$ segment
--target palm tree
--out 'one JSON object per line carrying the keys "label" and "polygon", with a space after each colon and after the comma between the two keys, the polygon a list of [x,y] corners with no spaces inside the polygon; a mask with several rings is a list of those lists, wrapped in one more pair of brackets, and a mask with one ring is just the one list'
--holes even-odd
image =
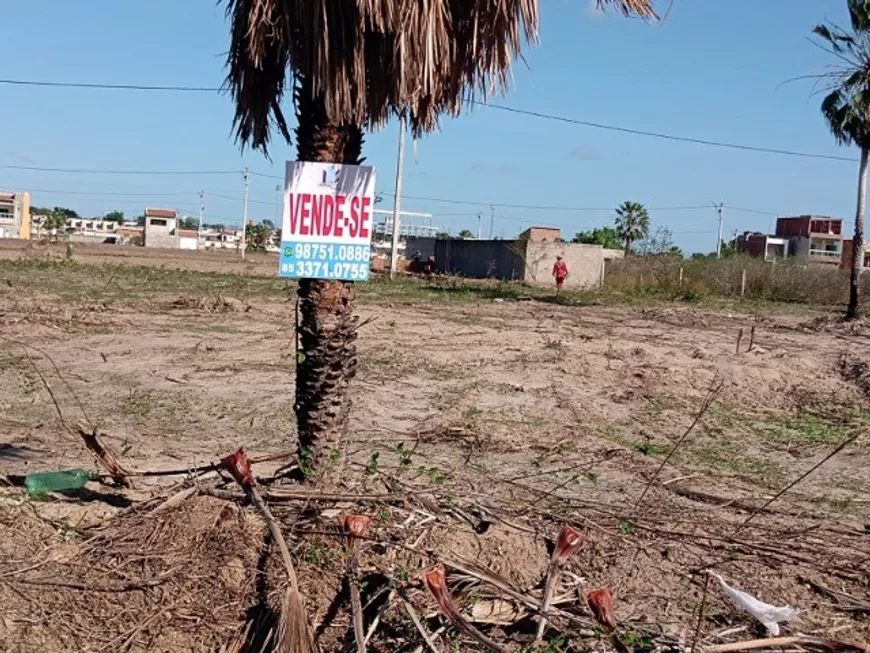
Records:
{"label": "palm tree", "polygon": [[861,149],[857,205],[852,250],[849,299],[846,315],[847,320],[860,319],[860,283],[864,260],[864,222],[866,202],[868,163],[870,156],[870,3],[866,0],[847,0],[852,28],[850,32],[830,23],[817,26],[813,32],[818,39],[817,44],[838,59],[838,63],[820,77],[828,83],[827,92],[821,106],[821,111],[836,141],[841,145],[856,145]]}
{"label": "palm tree", "polygon": [[[231,32],[226,85],[235,103],[235,130],[238,141],[266,153],[274,128],[289,143],[291,135],[281,102],[291,86],[298,125],[295,131],[298,160],[353,164],[360,163],[364,128],[380,128],[392,116],[402,116],[416,135],[436,129],[440,115],[458,115],[465,104],[507,88],[512,64],[526,42],[536,42],[539,19],[538,0],[487,2],[397,0],[373,2],[366,0],[226,0]],[[354,314],[354,288],[351,283],[302,279],[299,283],[299,347],[295,405],[301,454],[316,468],[328,443],[335,443],[344,434],[350,407],[346,392],[357,367],[356,343],[358,319]],[[652,0],[597,0],[599,5],[611,5],[626,14],[653,17]]]}
{"label": "palm tree", "polygon": [[625,255],[630,253],[632,243],[642,240],[648,236],[650,219],[647,210],[641,203],[630,201],[624,201],[616,210],[617,216],[615,222],[616,230],[620,238],[625,244]]}

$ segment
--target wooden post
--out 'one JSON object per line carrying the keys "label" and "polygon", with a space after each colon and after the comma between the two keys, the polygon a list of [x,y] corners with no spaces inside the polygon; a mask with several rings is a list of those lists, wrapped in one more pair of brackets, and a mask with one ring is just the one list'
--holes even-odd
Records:
{"label": "wooden post", "polygon": [[683,284],[684,274],[684,270],[682,266],[679,270],[679,287],[682,288]]}
{"label": "wooden post", "polygon": [[746,284],[746,271],[745,268],[742,272],[741,289],[741,298],[745,298]]}
{"label": "wooden post", "polygon": [[736,346],[736,354],[740,354],[740,346],[741,342],[744,332],[743,328],[740,328],[738,332]]}
{"label": "wooden post", "polygon": [[755,334],[756,327],[754,324],[751,328],[750,335],[750,340],[747,352],[751,352],[754,346]]}

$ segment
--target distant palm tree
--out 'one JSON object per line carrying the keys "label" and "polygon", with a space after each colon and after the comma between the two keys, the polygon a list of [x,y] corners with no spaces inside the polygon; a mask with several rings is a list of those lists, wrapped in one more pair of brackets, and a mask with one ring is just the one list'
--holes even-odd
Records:
{"label": "distant palm tree", "polygon": [[840,61],[820,77],[828,83],[827,92],[821,106],[821,111],[837,142],[842,145],[856,145],[861,149],[857,206],[853,239],[849,299],[846,315],[847,320],[860,319],[860,285],[864,259],[864,224],[866,203],[868,164],[870,157],[870,2],[866,0],[847,0],[852,27],[852,32],[845,30],[832,23],[819,25],[813,31],[818,40],[817,44]]}
{"label": "distant palm tree", "polygon": [[[379,128],[392,116],[402,116],[416,135],[436,128],[441,115],[458,115],[465,104],[507,88],[513,63],[525,44],[538,40],[539,0],[511,2],[471,2],[451,0],[371,2],[360,0],[225,0],[232,27],[226,85],[235,103],[235,129],[238,141],[266,152],[274,128],[289,142],[291,133],[281,104],[290,89],[297,118],[295,133],[298,160],[352,164],[360,164],[364,128]],[[300,455],[308,457],[309,468],[316,469],[329,444],[336,444],[345,432],[349,410],[347,390],[358,364],[356,345],[358,317],[354,315],[354,288],[350,282],[303,279],[299,281],[299,348],[295,403]],[[626,14],[653,17],[652,0],[597,0],[598,4],[612,6]]]}
{"label": "distant palm tree", "polygon": [[624,201],[616,210],[615,228],[620,238],[625,243],[625,255],[630,253],[632,243],[642,240],[648,236],[650,220],[646,209],[641,203],[630,201]]}

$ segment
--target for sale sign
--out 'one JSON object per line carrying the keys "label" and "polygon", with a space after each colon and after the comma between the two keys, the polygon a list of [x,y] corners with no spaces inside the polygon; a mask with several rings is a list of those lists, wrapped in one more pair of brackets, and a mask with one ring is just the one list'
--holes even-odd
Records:
{"label": "for sale sign", "polygon": [[283,277],[364,281],[369,279],[373,220],[375,176],[373,167],[307,162],[287,162],[284,195],[284,207],[279,275]]}

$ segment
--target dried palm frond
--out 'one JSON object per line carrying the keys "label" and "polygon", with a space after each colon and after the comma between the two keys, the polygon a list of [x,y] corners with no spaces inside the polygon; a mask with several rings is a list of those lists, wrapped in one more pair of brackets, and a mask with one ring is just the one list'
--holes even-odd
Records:
{"label": "dried palm frond", "polygon": [[256,487],[256,481],[244,451],[241,447],[236,452],[221,459],[221,466],[233,476],[234,480],[243,488],[262,515],[280,551],[287,571],[289,583],[284,595],[277,627],[272,640],[274,651],[282,653],[315,653],[318,649],[315,640],[310,618],[305,607],[304,598],[299,589],[298,579],[293,561],[279,524],[263,500]]}
{"label": "dried palm frond", "polygon": [[588,604],[596,619],[607,632],[611,632],[617,628],[617,622],[614,615],[612,595],[609,589],[605,587],[595,590],[591,590],[586,593],[586,597]]}
{"label": "dried palm frond", "polygon": [[550,606],[559,580],[562,564],[583,544],[583,536],[579,531],[569,526],[564,526],[560,532],[548,568],[544,589],[544,594],[542,604],[542,614],[539,620],[536,637],[536,641],[542,641],[548,620],[544,615]]}
{"label": "dried palm frond", "polygon": [[455,628],[468,637],[480,643],[490,650],[496,653],[507,653],[507,651],[478,630],[465,619],[456,607],[446,583],[445,568],[439,565],[423,572],[422,576],[424,584],[435,599],[439,609],[448,619]]}
{"label": "dried palm frond", "polygon": [[[226,0],[232,30],[226,84],[236,104],[235,131],[240,142],[266,150],[273,125],[289,141],[290,134],[280,102],[295,78],[304,78],[315,97],[322,97],[327,114],[335,124],[352,124],[371,128],[383,125],[392,114],[406,114],[415,133],[434,130],[440,114],[457,115],[464,104],[504,90],[510,80],[513,61],[520,57],[523,45],[538,41],[539,0]],[[646,18],[654,17],[653,0],[598,0],[599,5]]]}

